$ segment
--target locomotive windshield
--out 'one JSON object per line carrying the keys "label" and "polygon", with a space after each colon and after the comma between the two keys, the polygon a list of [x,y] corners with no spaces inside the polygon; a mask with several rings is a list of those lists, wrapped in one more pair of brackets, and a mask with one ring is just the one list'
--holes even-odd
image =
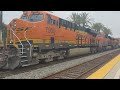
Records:
{"label": "locomotive windshield", "polygon": [[33,22],[39,21],[43,20],[44,15],[42,14],[34,14],[30,16],[22,16],[21,19]]}
{"label": "locomotive windshield", "polygon": [[32,15],[31,15],[29,20],[32,22],[40,21],[43,20],[43,14],[34,14]]}

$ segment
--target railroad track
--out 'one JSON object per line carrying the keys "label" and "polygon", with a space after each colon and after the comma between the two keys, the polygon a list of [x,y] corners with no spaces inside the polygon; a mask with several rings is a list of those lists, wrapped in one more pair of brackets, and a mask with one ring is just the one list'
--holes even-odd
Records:
{"label": "railroad track", "polygon": [[42,68],[52,65],[60,63],[67,61],[71,61],[71,60],[80,58],[91,55],[91,53],[87,54],[79,56],[67,58],[68,59],[57,60],[50,62],[47,63],[43,62],[40,64],[30,66],[26,67],[21,67],[17,68],[14,70],[6,70],[0,69],[0,78],[4,78],[9,76],[18,74],[27,72],[41,68]]}
{"label": "railroad track", "polygon": [[[12,71],[9,71],[9,70],[0,70],[0,78],[5,78],[5,77],[14,76],[14,75],[19,75],[19,74],[22,74],[27,72],[30,72],[38,69],[42,69],[49,66],[55,65],[55,64],[60,64],[60,63],[63,63],[63,62],[75,60],[74,59],[78,59],[83,57],[90,56],[91,54],[86,54],[87,55],[77,56],[77,57],[71,57],[67,59],[63,59],[63,60],[56,60],[57,61],[49,62],[49,63],[42,63],[43,64],[33,65],[34,66],[24,67],[24,68],[18,68]],[[120,49],[117,50],[115,51],[114,52],[118,52],[119,51],[120,54]],[[112,52],[113,52],[113,51]],[[98,53],[99,54],[99,53]],[[97,54],[96,55],[97,55]]]}
{"label": "railroad track", "polygon": [[110,54],[105,55],[101,57],[99,57],[91,61],[86,62],[81,64],[67,69],[54,74],[46,77],[42,79],[85,79],[86,78],[91,74],[97,70],[102,66],[104,65],[117,55],[120,53],[120,51],[115,51],[117,52],[114,52]]}

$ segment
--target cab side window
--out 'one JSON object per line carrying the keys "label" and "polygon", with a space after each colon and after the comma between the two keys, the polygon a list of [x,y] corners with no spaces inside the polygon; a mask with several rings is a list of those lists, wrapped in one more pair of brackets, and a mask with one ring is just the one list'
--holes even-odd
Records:
{"label": "cab side window", "polygon": [[50,24],[51,24],[51,16],[49,15],[47,15],[47,23]]}
{"label": "cab side window", "polygon": [[53,19],[52,19],[50,15],[47,15],[47,22],[48,24],[57,25],[57,21]]}
{"label": "cab side window", "polygon": [[59,29],[61,27],[62,23],[62,21],[60,17],[59,19]]}
{"label": "cab side window", "polygon": [[29,20],[28,16],[22,16],[21,19],[24,20]]}

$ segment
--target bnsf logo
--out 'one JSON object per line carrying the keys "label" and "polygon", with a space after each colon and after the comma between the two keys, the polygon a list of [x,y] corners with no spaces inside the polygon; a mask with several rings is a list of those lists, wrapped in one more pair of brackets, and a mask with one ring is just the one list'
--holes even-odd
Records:
{"label": "bnsf logo", "polygon": [[56,33],[56,29],[48,27],[46,27],[46,32],[55,34]]}

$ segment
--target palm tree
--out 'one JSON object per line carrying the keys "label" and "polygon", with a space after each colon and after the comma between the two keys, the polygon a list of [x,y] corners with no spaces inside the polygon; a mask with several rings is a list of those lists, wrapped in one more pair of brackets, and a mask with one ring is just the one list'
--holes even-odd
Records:
{"label": "palm tree", "polygon": [[111,35],[112,35],[112,33],[110,29],[106,27],[103,27],[102,31],[104,32],[106,36]]}
{"label": "palm tree", "polygon": [[90,26],[87,24],[91,24],[92,18],[90,18],[88,13],[84,12],[79,14],[77,13],[72,13],[69,18],[69,20],[73,22],[78,24],[79,26],[81,24],[83,27],[88,26]]}
{"label": "palm tree", "polygon": [[98,32],[99,32],[103,29],[104,25],[101,23],[93,23],[92,28],[93,29]]}

